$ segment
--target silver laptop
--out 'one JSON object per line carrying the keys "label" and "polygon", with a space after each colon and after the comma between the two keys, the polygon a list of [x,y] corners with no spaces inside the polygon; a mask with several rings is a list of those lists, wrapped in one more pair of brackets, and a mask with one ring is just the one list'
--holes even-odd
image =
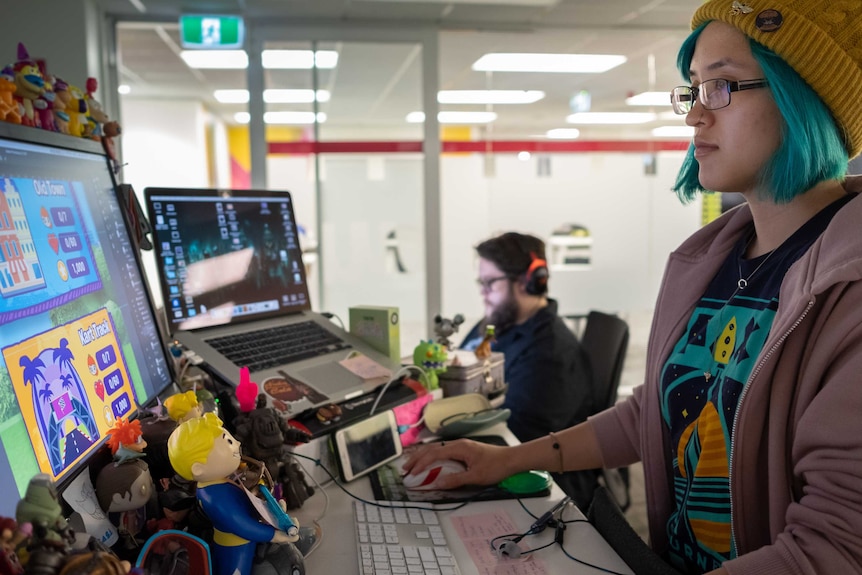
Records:
{"label": "silver laptop", "polygon": [[393,374],[400,368],[385,355],[312,310],[291,195],[284,191],[147,188],[144,193],[153,236],[162,300],[171,336],[199,355],[219,377],[237,386],[241,367],[248,366],[253,380],[274,399],[284,402],[293,413],[355,397],[374,390],[388,379],[358,368],[346,359],[355,351],[376,363],[362,365]]}

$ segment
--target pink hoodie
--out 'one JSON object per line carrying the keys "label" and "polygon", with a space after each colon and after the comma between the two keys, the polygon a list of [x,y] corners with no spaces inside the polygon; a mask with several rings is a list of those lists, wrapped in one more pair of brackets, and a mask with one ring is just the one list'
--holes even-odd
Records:
{"label": "pink hoodie", "polygon": [[[730,455],[732,531],[739,557],[724,563],[725,570],[733,574],[839,574],[862,573],[862,280],[862,194],[843,207],[807,253],[789,269],[781,286],[778,309],[771,331],[740,400]],[[692,235],[669,257],[657,302],[648,347],[645,381],[628,401],[589,419],[598,437],[606,467],[619,467],[643,459],[651,543],[660,554],[667,547],[666,522],[673,508],[669,439],[660,413],[659,374],[666,358],[681,335],[699,297],[752,219],[747,205],[742,205]]]}

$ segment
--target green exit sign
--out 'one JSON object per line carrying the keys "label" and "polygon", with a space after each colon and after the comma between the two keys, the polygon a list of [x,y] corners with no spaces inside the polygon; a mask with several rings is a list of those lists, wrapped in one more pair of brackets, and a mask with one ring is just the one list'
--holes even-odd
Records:
{"label": "green exit sign", "polygon": [[202,49],[241,49],[244,41],[244,20],[238,16],[204,15],[184,15],[179,18],[181,41],[183,48]]}

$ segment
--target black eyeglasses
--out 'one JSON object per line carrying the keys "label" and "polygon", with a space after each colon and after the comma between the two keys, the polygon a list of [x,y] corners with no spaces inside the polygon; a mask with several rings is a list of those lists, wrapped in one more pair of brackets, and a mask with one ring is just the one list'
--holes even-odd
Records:
{"label": "black eyeglasses", "polygon": [[492,290],[495,283],[502,280],[509,279],[506,275],[487,279],[477,279],[476,281],[479,286],[481,291],[486,292]]}
{"label": "black eyeglasses", "polygon": [[670,93],[670,98],[675,114],[684,115],[688,113],[696,100],[707,110],[714,110],[726,107],[731,103],[731,92],[768,87],[767,79],[758,79],[738,81],[734,81],[719,78],[702,81],[699,86],[679,86],[672,89]]}

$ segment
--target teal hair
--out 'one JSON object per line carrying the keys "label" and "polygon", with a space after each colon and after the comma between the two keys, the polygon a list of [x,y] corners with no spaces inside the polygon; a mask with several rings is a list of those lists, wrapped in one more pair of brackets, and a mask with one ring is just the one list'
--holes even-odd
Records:
{"label": "teal hair", "polygon": [[[749,39],[753,56],[761,67],[782,117],[782,141],[770,160],[764,165],[759,176],[759,187],[764,197],[778,203],[786,203],[825,180],[842,178],[846,174],[849,158],[840,130],[829,110],[815,91],[779,56],[761,44]],[[693,200],[697,193],[705,190],[699,183],[699,162],[695,159],[693,143],[689,148],[679,172],[673,189],[684,203]],[[677,59],[677,65],[686,81],[690,81],[689,70],[697,39],[708,22],[695,29],[681,46]]]}

